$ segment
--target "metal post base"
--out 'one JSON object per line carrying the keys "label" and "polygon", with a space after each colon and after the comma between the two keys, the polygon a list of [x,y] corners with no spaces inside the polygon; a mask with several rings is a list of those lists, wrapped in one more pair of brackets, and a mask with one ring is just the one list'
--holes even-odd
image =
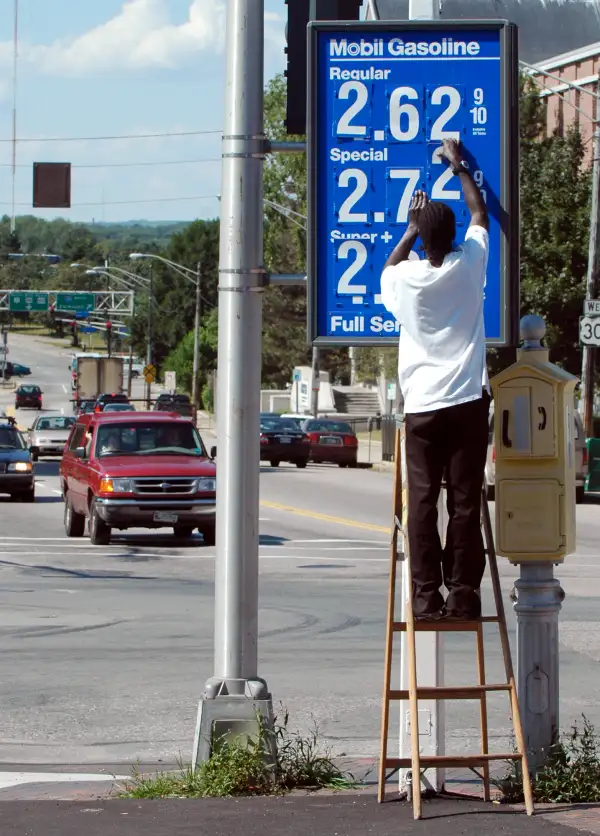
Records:
{"label": "metal post base", "polygon": [[517,621],[517,676],[518,696],[524,730],[527,754],[530,770],[535,773],[546,761],[551,747],[556,741],[559,729],[559,650],[558,617],[565,595],[558,580],[553,577],[553,563],[524,563],[520,565],[520,577],[515,583],[512,595]]}
{"label": "metal post base", "polygon": [[225,681],[213,678],[207,682],[205,693],[199,702],[192,759],[193,768],[210,758],[216,741],[221,740],[231,742],[237,739],[245,742],[248,737],[256,739],[262,729],[265,733],[265,755],[275,756],[274,722],[272,699],[264,680],[246,681]]}

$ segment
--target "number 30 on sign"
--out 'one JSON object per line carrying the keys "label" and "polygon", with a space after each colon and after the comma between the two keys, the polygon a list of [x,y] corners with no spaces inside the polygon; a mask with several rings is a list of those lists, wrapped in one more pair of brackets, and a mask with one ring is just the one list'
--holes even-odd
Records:
{"label": "number 30 on sign", "polygon": [[[500,23],[400,23],[366,22],[345,25],[318,22],[311,25],[310,51],[309,210],[309,331],[313,343],[351,345],[397,341],[399,326],[381,305],[379,282],[384,263],[407,226],[411,200],[416,189],[425,190],[431,199],[451,204],[457,219],[457,244],[463,240],[470,219],[458,178],[440,155],[443,138],[453,138],[463,145],[475,180],[482,192],[490,213],[490,249],[484,310],[488,343],[500,345],[514,341],[518,315],[518,249],[508,245],[518,229],[516,193],[517,80],[513,27]],[[411,258],[420,258],[418,245]]]}
{"label": "number 30 on sign", "polygon": [[593,317],[584,316],[580,317],[579,324],[580,342],[584,345],[589,345],[600,346],[600,317],[593,316]]}

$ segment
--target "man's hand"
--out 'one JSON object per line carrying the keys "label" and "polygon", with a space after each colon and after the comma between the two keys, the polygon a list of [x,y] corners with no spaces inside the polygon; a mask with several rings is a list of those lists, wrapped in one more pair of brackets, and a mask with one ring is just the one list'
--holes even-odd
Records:
{"label": "man's hand", "polygon": [[409,221],[409,226],[416,230],[418,227],[418,221],[421,210],[429,203],[429,196],[423,191],[415,191],[409,209],[408,219]]}
{"label": "man's hand", "polygon": [[449,138],[445,138],[442,143],[441,156],[447,160],[450,165],[454,168],[458,167],[462,159],[462,155],[459,149],[459,144],[455,139]]}

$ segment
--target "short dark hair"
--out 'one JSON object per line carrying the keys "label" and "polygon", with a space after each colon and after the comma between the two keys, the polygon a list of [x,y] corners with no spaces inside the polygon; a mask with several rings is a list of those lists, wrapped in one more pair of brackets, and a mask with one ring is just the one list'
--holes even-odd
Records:
{"label": "short dark hair", "polygon": [[426,253],[429,257],[442,259],[452,250],[456,232],[456,219],[453,211],[446,203],[430,201],[420,212],[418,220],[419,233]]}

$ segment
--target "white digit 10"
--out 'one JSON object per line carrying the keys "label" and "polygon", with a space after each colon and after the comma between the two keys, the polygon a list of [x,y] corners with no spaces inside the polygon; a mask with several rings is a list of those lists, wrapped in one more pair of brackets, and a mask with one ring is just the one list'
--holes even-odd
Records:
{"label": "white digit 10", "polygon": [[354,240],[349,240],[342,243],[338,250],[338,259],[348,259],[352,252],[355,257],[351,264],[345,269],[338,282],[338,286],[337,290],[338,294],[361,295],[366,295],[367,291],[366,285],[352,285],[351,282],[354,277],[364,266],[367,260],[367,249],[364,243]]}

